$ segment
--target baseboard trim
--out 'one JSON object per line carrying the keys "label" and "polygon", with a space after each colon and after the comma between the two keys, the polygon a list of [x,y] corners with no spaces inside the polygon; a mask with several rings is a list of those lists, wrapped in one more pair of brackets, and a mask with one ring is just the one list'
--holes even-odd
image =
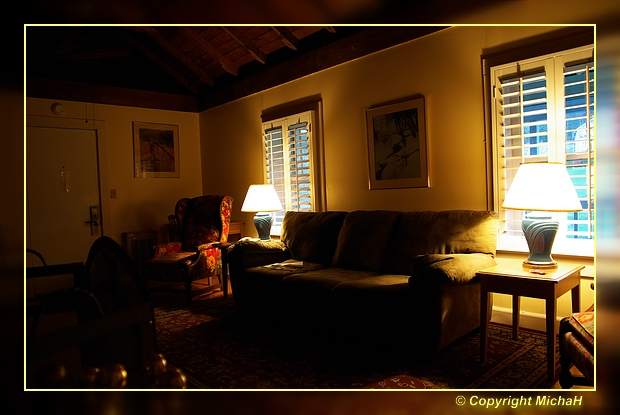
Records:
{"label": "baseboard trim", "polygon": [[[520,327],[542,332],[546,332],[546,319],[544,314],[521,311],[520,314]],[[491,321],[501,324],[512,325],[512,310],[513,309],[493,306]],[[559,329],[559,323],[561,319],[556,318],[555,325],[555,332],[557,333]]]}

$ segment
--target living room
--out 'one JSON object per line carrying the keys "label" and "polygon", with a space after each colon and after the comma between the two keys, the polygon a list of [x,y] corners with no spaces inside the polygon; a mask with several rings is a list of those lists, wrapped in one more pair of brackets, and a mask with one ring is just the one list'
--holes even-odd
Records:
{"label": "living room", "polygon": [[[249,185],[263,182],[261,115],[270,111],[320,105],[323,156],[325,204],[327,210],[404,210],[492,209],[486,125],[482,59],[488,55],[566,36],[566,28],[551,26],[455,26],[411,41],[199,113],[162,110],[26,97],[27,124],[50,127],[81,128],[87,119],[97,129],[101,194],[101,210],[104,234],[121,243],[123,232],[158,230],[158,241],[167,242],[167,218],[179,198],[204,194],[226,194],[233,197],[232,221],[244,221],[243,235],[256,236],[251,213],[239,211]],[[430,187],[369,190],[368,148],[365,113],[367,109],[388,103],[403,101],[416,96],[424,96]],[[177,125],[179,129],[180,178],[134,179],[132,125],[136,121]],[[522,306],[524,324],[539,329],[544,313],[543,300],[524,299]],[[509,297],[495,294],[496,318],[509,318],[512,305]],[[594,261],[592,257],[566,257],[564,261],[586,265],[583,276],[592,278]],[[593,300],[589,278],[582,283],[582,304],[591,304]],[[569,315],[570,295],[559,299],[558,315]],[[58,102],[66,109],[62,116],[55,115],[51,109]],[[524,253],[498,252],[498,258],[509,258]],[[115,198],[108,197],[113,189]]]}
{"label": "living room", "polygon": [[[344,131],[338,122],[346,113],[347,133],[326,144],[326,162],[337,160],[337,165],[325,166],[332,176],[327,178],[328,209],[381,208],[411,210],[423,208],[442,209],[452,206],[467,206],[478,209],[486,207],[486,195],[483,150],[473,150],[469,161],[462,160],[456,149],[470,148],[463,143],[451,148],[453,137],[465,137],[460,128],[451,128],[436,111],[456,107],[446,90],[440,94],[439,82],[432,83],[437,89],[427,87],[425,81],[435,73],[439,64],[424,62],[426,70],[418,82],[411,84],[411,91],[428,94],[426,111],[429,118],[429,144],[431,175],[431,188],[370,191],[367,184],[366,134],[363,114],[369,105],[408,96],[410,91],[391,85],[391,80],[374,73],[355,86],[348,86],[341,97],[338,83],[325,85],[301,80],[201,114],[155,110],[46,99],[27,99],[26,111],[31,115],[44,117],[53,125],[55,116],[50,116],[50,106],[60,101],[67,110],[65,117],[81,120],[103,120],[106,129],[99,132],[102,147],[102,194],[108,196],[110,188],[118,191],[117,199],[102,198],[102,208],[106,218],[105,233],[120,242],[122,231],[141,229],[157,229],[163,239],[167,233],[165,220],[177,199],[186,195],[225,192],[236,197],[234,220],[244,220],[246,235],[254,235],[250,214],[239,212],[248,184],[262,180],[262,165],[256,154],[260,149],[260,114],[263,109],[294,101],[319,91],[325,107],[325,136]],[[211,409],[224,412],[252,408],[305,412],[307,407],[366,413],[382,413],[396,407],[405,412],[436,412],[440,407],[454,409],[454,397],[431,394],[391,394],[388,401],[371,394],[315,394],[292,393],[277,395],[246,394],[240,399],[225,397],[212,403]],[[473,94],[457,113],[470,134],[479,134],[476,142],[483,147],[484,128],[480,55],[487,49],[529,39],[559,28],[519,27],[514,28],[494,27],[491,32],[475,29],[475,33],[490,32],[497,37],[468,35],[474,45],[461,49],[446,49],[458,52],[449,59],[447,54],[429,50],[430,39],[423,40],[422,55],[445,62],[469,62],[467,79],[474,84],[459,87]],[[139,180],[133,178],[132,122],[136,120],[158,122],[180,126],[182,173],[178,179]],[[595,22],[600,24],[597,37],[599,50],[617,51],[617,37],[612,16],[617,15],[617,7],[608,2],[578,3],[557,11],[554,4],[539,10],[540,3],[525,10],[514,10],[527,2],[508,2],[509,6],[498,7],[488,13],[478,11],[463,19],[470,22],[525,21],[533,18],[541,22]],[[159,400],[148,394],[141,402],[148,409],[161,405],[182,412],[190,408],[204,410],[204,399],[183,399]],[[601,410],[607,400],[613,401],[614,382],[599,382],[599,391],[608,391],[607,397],[585,396],[585,409]],[[617,339],[610,331],[598,349],[607,356],[617,357]],[[236,112],[256,130],[249,134],[238,118],[226,125],[217,118],[229,109]],[[597,263],[598,283],[603,272],[615,282],[617,266],[599,258]],[[214,137],[245,137],[243,144],[256,140],[251,146],[238,146],[229,141],[205,144]],[[615,241],[599,237],[598,248],[606,248],[611,255],[608,259],[615,260]],[[543,308],[541,302],[522,303],[522,308],[540,316]],[[604,380],[611,380],[616,371],[613,365],[598,365]],[[611,329],[614,316],[614,309],[601,317],[602,329]],[[117,406],[129,405],[131,398],[111,395]],[[209,134],[202,125],[208,121],[221,134]],[[583,302],[590,302],[588,282],[583,285]],[[495,303],[510,309],[510,300],[497,297]],[[352,150],[339,140],[350,138],[358,145]],[[454,169],[448,160],[470,170],[451,173]],[[481,180],[476,186],[462,179],[460,175]],[[352,76],[356,70],[339,68],[336,72]],[[391,94],[369,87],[376,83],[390,90]],[[593,265],[594,259],[577,258],[575,262]],[[499,257],[522,257],[523,253],[513,254],[499,252]],[[18,243],[16,256],[21,263],[23,247]],[[21,149],[9,147],[17,156],[11,160],[21,159]],[[361,90],[367,93],[361,104],[352,98],[361,96]],[[338,114],[328,114],[327,108],[334,108],[338,102]],[[566,314],[570,308],[567,300],[560,305]],[[438,137],[437,133],[455,133],[459,135]],[[410,68],[418,78],[423,70]],[[84,405],[84,400],[77,398],[74,405]],[[455,39],[444,32],[442,39]],[[443,191],[453,192],[451,196],[441,195]],[[220,157],[209,156],[216,150]],[[464,199],[455,203],[455,195]],[[603,29],[608,36],[600,39]],[[354,170],[341,169],[344,164]],[[407,82],[416,77],[406,76]],[[362,176],[354,177],[353,170]]]}

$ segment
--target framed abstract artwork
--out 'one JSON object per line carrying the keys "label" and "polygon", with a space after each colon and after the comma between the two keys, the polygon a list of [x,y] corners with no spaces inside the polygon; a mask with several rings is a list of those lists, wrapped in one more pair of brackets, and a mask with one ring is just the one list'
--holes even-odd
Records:
{"label": "framed abstract artwork", "polygon": [[368,154],[369,189],[386,189],[420,187],[430,187],[425,120],[425,114],[424,97],[418,97],[406,101],[374,107],[366,110]]}
{"label": "framed abstract artwork", "polygon": [[180,177],[179,154],[179,129],[177,125],[171,125],[151,123],[133,122],[134,166],[134,176],[137,178],[176,178]]}

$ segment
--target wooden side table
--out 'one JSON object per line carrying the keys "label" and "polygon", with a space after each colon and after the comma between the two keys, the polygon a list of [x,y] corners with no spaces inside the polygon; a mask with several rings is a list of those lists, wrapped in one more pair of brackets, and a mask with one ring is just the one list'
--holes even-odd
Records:
{"label": "wooden side table", "polygon": [[229,225],[228,242],[235,242],[243,238],[243,226],[245,222],[241,221],[231,221]]}
{"label": "wooden side table", "polygon": [[557,310],[557,298],[570,290],[571,294],[573,312],[578,312],[580,308],[580,273],[584,266],[565,265],[559,264],[557,269],[543,269],[539,270],[523,267],[522,262],[515,260],[482,270],[477,273],[480,278],[481,285],[480,324],[481,322],[480,355],[481,364],[486,360],[489,322],[491,315],[490,298],[491,292],[513,295],[512,314],[513,336],[516,340],[519,331],[520,301],[521,296],[544,299],[546,308],[547,358],[547,373],[550,380],[555,380],[555,352],[557,343],[555,325]]}

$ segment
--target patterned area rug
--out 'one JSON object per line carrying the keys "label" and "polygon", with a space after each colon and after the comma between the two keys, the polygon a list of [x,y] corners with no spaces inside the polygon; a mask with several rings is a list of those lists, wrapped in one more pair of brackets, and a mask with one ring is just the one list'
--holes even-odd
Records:
{"label": "patterned area rug", "polygon": [[521,329],[519,340],[512,340],[510,327],[491,324],[487,362],[481,366],[479,362],[479,335],[477,331],[463,337],[425,361],[415,361],[409,358],[387,359],[390,354],[389,345],[373,354],[359,354],[336,348],[323,338],[310,332],[303,332],[295,336],[281,333],[275,328],[271,329],[266,325],[257,325],[243,316],[232,299],[217,297],[180,306],[155,310],[158,347],[170,363],[183,370],[187,377],[190,388],[229,389],[484,389],[522,389],[551,387],[546,381],[546,340],[544,334]]}

